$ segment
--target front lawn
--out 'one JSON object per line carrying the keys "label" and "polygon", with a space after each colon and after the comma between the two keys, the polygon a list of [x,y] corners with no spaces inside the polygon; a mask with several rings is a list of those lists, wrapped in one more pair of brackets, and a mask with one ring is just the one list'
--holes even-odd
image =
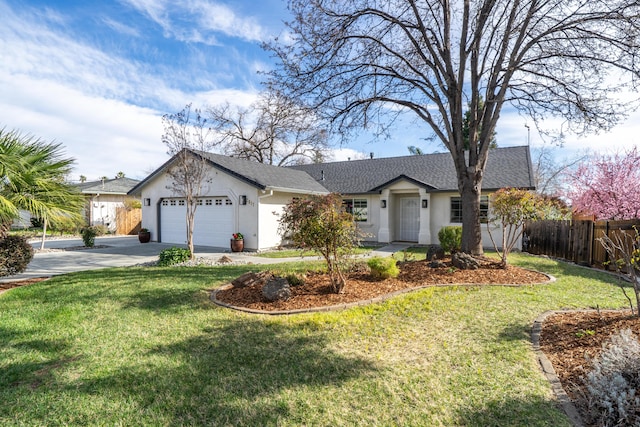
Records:
{"label": "front lawn", "polygon": [[394,425],[561,426],[569,423],[555,405],[549,384],[539,371],[529,340],[530,326],[538,314],[551,309],[587,307],[616,308],[625,306],[625,299],[611,276],[542,258],[514,254],[511,263],[551,273],[559,279],[553,284],[521,287],[453,287],[428,289],[406,294],[380,304],[336,312],[276,317],[249,315],[210,304],[207,291],[257,266],[174,268],[123,268],[70,274],[0,294],[0,425]]}

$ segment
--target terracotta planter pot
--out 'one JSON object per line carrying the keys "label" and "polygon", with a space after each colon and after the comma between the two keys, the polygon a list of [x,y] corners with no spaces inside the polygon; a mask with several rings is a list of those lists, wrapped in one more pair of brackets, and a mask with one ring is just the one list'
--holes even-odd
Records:
{"label": "terracotta planter pot", "polygon": [[242,252],[244,247],[244,241],[242,240],[231,239],[230,241],[231,249],[232,252]]}
{"label": "terracotta planter pot", "polygon": [[139,232],[138,234],[138,238],[140,243],[147,243],[149,242],[151,237],[151,233],[149,232]]}

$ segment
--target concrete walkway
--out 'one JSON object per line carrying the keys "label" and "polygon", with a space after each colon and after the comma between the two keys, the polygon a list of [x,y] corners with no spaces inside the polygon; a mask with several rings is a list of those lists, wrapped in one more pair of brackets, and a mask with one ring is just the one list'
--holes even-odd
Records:
{"label": "concrete walkway", "polygon": [[[20,274],[0,278],[0,283],[39,277],[46,277],[80,271],[114,267],[132,266],[137,264],[156,261],[162,250],[177,245],[173,244],[151,242],[144,244],[138,242],[137,236],[107,236],[96,238],[95,246],[107,246],[99,248],[72,250],[63,250],[68,248],[83,247],[82,239],[51,240],[45,242],[45,249],[63,249],[58,251],[48,251],[37,252],[25,272]],[[234,262],[248,264],[270,264],[302,260],[300,257],[290,258],[268,258],[256,256],[250,252],[232,253],[228,248],[196,246],[195,251],[198,258],[208,258],[216,260],[223,256],[227,256]],[[412,245],[406,244],[392,244],[372,251],[371,256],[389,256],[394,252],[402,250]],[[32,241],[34,248],[40,249],[40,242]],[[305,260],[314,259],[305,256]]]}

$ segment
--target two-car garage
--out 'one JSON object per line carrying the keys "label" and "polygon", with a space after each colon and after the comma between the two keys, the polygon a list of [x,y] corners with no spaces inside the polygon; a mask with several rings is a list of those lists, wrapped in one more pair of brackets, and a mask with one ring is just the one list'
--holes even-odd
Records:
{"label": "two-car garage", "polygon": [[[235,212],[232,200],[225,196],[201,198],[197,200],[197,206],[195,215],[193,239],[195,245],[221,247],[228,247],[231,236],[234,232]],[[160,240],[164,243],[186,244],[186,200],[182,198],[167,198],[161,200],[159,212],[160,234]]]}

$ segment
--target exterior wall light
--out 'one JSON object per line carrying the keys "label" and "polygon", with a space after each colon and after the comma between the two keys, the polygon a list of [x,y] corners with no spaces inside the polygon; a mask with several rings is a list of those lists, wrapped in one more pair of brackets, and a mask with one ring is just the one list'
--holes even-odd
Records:
{"label": "exterior wall light", "polygon": [[422,202],[422,208],[428,208],[428,199],[423,199]]}
{"label": "exterior wall light", "polygon": [[387,206],[387,200],[381,200],[381,208],[386,208]]}

